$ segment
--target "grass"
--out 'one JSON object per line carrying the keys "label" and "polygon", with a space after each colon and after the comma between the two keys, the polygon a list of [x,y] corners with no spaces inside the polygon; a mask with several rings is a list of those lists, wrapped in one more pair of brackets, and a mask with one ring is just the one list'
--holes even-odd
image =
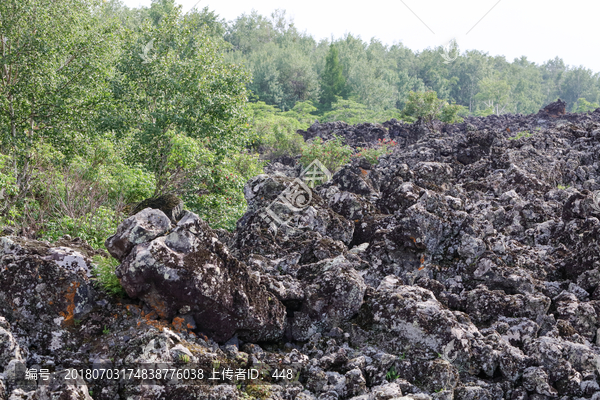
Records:
{"label": "grass", "polygon": [[115,269],[119,265],[119,261],[111,257],[106,258],[98,255],[93,257],[94,266],[93,267],[93,274],[102,288],[111,295],[120,297],[124,297],[126,293],[115,273]]}
{"label": "grass", "polygon": [[190,357],[186,354],[180,354],[179,356],[179,360],[184,363],[189,363],[190,361]]}
{"label": "grass", "polygon": [[393,365],[387,373],[385,378],[390,382],[391,382],[399,378],[399,375],[395,369],[395,368]]}

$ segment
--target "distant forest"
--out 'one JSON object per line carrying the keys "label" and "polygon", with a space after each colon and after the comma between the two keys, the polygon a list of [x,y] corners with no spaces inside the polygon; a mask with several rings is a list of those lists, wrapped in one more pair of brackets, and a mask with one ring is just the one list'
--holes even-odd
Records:
{"label": "distant forest", "polygon": [[[283,111],[291,110],[300,102],[311,101],[321,112],[332,109],[332,95],[358,104],[345,102],[345,106],[364,106],[370,111],[403,110],[410,91],[434,90],[439,98],[465,107],[471,115],[488,115],[492,113],[535,113],[544,105],[560,98],[566,101],[570,111],[586,111],[597,108],[600,101],[600,88],[599,75],[582,66],[568,66],[558,57],[538,65],[524,56],[509,63],[503,56],[493,57],[482,51],[472,50],[463,52],[452,62],[444,63],[442,47],[415,52],[401,44],[386,46],[376,39],[366,42],[350,34],[343,38],[317,41],[308,33],[301,33],[287,17],[285,11],[278,10],[268,17],[255,13],[241,15],[233,21],[227,22],[205,7],[197,16],[213,35],[220,36],[231,45],[227,56],[229,60],[246,65],[253,77],[248,86],[255,99],[277,107]],[[114,2],[116,11],[124,18],[130,15],[129,24],[142,19],[145,10],[128,10]],[[330,65],[340,65],[342,79],[337,86],[326,59],[333,56]],[[169,8],[169,2],[165,0],[160,3]]]}

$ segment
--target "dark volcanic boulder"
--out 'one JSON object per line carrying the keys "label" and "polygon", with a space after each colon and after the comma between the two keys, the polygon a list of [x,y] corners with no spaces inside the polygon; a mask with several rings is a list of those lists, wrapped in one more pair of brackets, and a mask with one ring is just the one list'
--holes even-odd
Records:
{"label": "dark volcanic boulder", "polygon": [[135,245],[148,242],[165,233],[171,226],[169,218],[161,211],[150,208],[147,208],[128,218],[120,224],[115,234],[106,240],[105,245],[112,256],[121,261],[131,250]]}
{"label": "dark volcanic boulder", "polygon": [[285,309],[278,299],[261,285],[259,275],[251,272],[246,265],[231,256],[212,230],[194,214],[188,212],[179,222],[174,230],[167,235],[136,245],[123,260],[116,273],[128,295],[134,298],[139,298],[156,312],[159,317],[170,320],[178,316],[179,310],[183,309],[194,318],[197,328],[219,342],[224,342],[236,334],[243,340],[252,341],[275,340],[283,334],[285,315]]}
{"label": "dark volcanic boulder", "polygon": [[333,259],[324,260],[318,263],[304,266],[298,271],[297,276],[304,288],[305,296],[302,308],[294,314],[292,321],[292,335],[295,340],[307,340],[314,334],[318,332],[326,332],[348,320],[356,314],[361,306],[366,288],[364,281],[350,262],[343,257],[343,255]]}
{"label": "dark volcanic boulder", "polygon": [[566,102],[563,101],[559,99],[557,101],[550,104],[543,108],[540,112],[552,117],[557,117],[565,114],[566,106]]}

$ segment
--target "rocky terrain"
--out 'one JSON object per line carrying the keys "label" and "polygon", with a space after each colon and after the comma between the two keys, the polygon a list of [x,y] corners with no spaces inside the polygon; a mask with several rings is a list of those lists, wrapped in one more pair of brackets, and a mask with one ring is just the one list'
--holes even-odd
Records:
{"label": "rocky terrain", "polygon": [[[124,221],[105,246],[120,263],[116,272],[128,296],[120,299],[106,294],[90,276],[92,249],[80,240],[68,238],[53,244],[9,236],[0,237],[0,399],[271,399],[284,400],[499,399],[600,399],[600,197],[593,194],[600,189],[600,109],[588,114],[568,114],[560,101],[533,115],[510,115],[468,118],[461,124],[406,124],[393,120],[382,124],[317,123],[302,133],[305,139],[341,137],[353,147],[368,146],[380,139],[393,139],[399,144],[375,166],[358,157],[333,175],[332,179],[311,189],[294,157],[282,157],[244,187],[249,208],[233,233],[212,230],[192,212],[184,211],[178,221],[157,209],[147,208]],[[73,378],[66,369],[155,369],[159,367],[176,369],[181,375],[141,379]],[[47,370],[53,379],[24,380],[24,370]],[[224,371],[259,371],[255,379],[230,377]],[[202,378],[189,376],[190,370],[205,372]]]}

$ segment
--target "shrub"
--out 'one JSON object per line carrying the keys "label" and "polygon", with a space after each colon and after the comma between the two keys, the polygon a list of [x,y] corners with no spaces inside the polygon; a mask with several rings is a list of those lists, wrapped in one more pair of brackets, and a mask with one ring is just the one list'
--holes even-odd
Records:
{"label": "shrub", "polygon": [[359,157],[363,157],[372,165],[376,165],[379,161],[379,157],[392,153],[392,148],[398,144],[394,141],[389,139],[383,139],[385,140],[378,139],[377,145],[373,147],[357,147],[357,153],[352,156],[357,158]]}
{"label": "shrub", "polygon": [[115,273],[115,269],[119,266],[119,261],[111,257],[107,258],[98,255],[93,257],[94,266],[93,267],[93,273],[101,287],[108,293],[115,296],[122,297],[126,295],[125,291],[121,285],[120,282]]}
{"label": "shrub", "polygon": [[584,98],[579,98],[576,103],[574,108],[574,112],[579,113],[583,113],[596,110],[596,109],[600,107],[598,103],[593,102],[589,102]]}
{"label": "shrub", "polygon": [[250,138],[250,148],[256,151],[260,150],[270,159],[286,154],[293,155],[299,154],[304,141],[301,135],[297,134],[297,130],[308,127],[307,119],[308,112],[317,109],[307,102],[296,106],[293,111],[282,112],[275,107],[268,105],[263,102],[256,103],[249,103],[249,110],[251,111],[252,131]]}
{"label": "shrub", "polygon": [[333,140],[325,142],[319,137],[314,138],[311,142],[307,143],[303,146],[300,162],[305,169],[309,165],[317,158],[325,167],[329,169],[331,173],[335,173],[339,168],[349,162],[353,151],[351,147],[343,144],[341,137],[335,136]]}
{"label": "shrub", "polygon": [[182,195],[186,208],[196,213],[214,229],[221,228],[232,231],[235,227],[238,219],[243,215],[247,208],[247,204],[243,192],[243,187],[249,179],[263,172],[263,162],[258,159],[258,155],[245,153],[240,153],[227,158],[219,159],[207,159],[206,163],[201,163],[198,167],[196,173],[190,181],[189,190],[185,191]]}
{"label": "shrub", "polygon": [[50,146],[40,147],[35,155],[36,173],[31,182],[30,195],[16,203],[12,210],[14,214],[13,223],[21,228],[24,235],[53,241],[67,234],[84,239],[94,248],[103,248],[105,239],[113,233],[123,216],[123,209],[127,203],[139,201],[151,195],[154,190],[154,177],[139,167],[126,165],[123,160],[121,148],[117,149],[113,143],[114,137],[107,135],[92,140],[78,150],[79,154],[71,155],[69,159]]}
{"label": "shrub", "polygon": [[389,120],[393,118],[402,119],[403,115],[398,109],[377,110],[369,109],[368,107],[352,100],[347,100],[339,99],[334,103],[333,103],[331,111],[325,113],[322,118],[322,122],[328,122],[343,121],[352,124],[358,124],[367,122],[376,123],[381,123]]}
{"label": "shrub", "polygon": [[403,111],[403,113],[408,120],[415,121],[419,118],[422,118],[427,124],[431,124],[434,119],[437,119],[446,103],[442,100],[438,99],[436,91],[416,92],[410,90],[407,102]]}
{"label": "shrub", "polygon": [[73,237],[78,237],[84,240],[91,246],[97,249],[104,248],[104,241],[115,232],[120,221],[119,214],[112,210],[103,206],[99,206],[83,216],[75,218],[65,215],[60,218],[48,220],[38,232],[38,236],[45,240],[54,241],[62,237],[67,234]]}
{"label": "shrub", "polygon": [[440,117],[440,121],[448,123],[461,123],[465,119],[461,117],[468,115],[468,111],[467,107],[463,106],[454,103],[452,104],[448,104],[444,106],[441,111]]}

